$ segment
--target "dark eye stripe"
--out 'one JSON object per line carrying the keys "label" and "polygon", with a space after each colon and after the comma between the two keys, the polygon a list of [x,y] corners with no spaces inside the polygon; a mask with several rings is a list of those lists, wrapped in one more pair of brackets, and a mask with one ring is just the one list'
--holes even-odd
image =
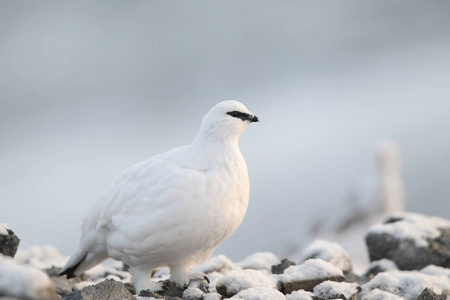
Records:
{"label": "dark eye stripe", "polygon": [[248,121],[252,119],[254,117],[250,115],[250,114],[237,111],[230,111],[232,112],[227,112],[227,114],[233,117],[241,119],[243,121]]}

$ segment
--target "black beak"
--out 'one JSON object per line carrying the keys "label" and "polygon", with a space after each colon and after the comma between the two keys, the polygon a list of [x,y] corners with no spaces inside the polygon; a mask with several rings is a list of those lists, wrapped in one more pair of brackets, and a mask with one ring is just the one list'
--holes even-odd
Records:
{"label": "black beak", "polygon": [[259,120],[257,116],[253,116],[250,120],[250,122],[259,122]]}

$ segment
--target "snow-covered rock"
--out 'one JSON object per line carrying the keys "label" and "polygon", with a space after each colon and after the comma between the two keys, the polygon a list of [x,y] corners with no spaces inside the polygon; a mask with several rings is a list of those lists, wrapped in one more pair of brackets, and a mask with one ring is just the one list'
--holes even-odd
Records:
{"label": "snow-covered rock", "polygon": [[26,266],[19,265],[9,257],[0,254],[0,295],[20,298],[33,299],[58,299],[52,283],[48,276],[43,272],[39,270]]}
{"label": "snow-covered rock", "polygon": [[56,247],[49,245],[43,245],[41,246],[33,246],[25,250],[19,249],[14,259],[21,264],[30,266],[34,268],[43,270],[47,269],[51,269],[53,267],[62,267],[67,261],[69,257],[62,255],[60,251]]}
{"label": "snow-covered rock", "polygon": [[248,270],[236,270],[232,271],[228,274],[220,279],[216,282],[216,286],[217,292],[226,297],[231,297],[235,295],[241,291],[251,288],[263,287],[266,288],[276,289],[277,287],[275,278],[271,277],[263,272],[260,271],[247,269]]}
{"label": "snow-covered rock", "polygon": [[244,290],[241,291],[230,299],[239,300],[268,300],[266,299],[275,300],[284,300],[287,298],[280,292],[272,288],[264,287],[258,287],[254,288],[251,288]]}
{"label": "snow-covered rock", "polygon": [[346,280],[342,270],[327,262],[320,259],[310,259],[300,265],[292,266],[286,269],[282,275],[277,275],[283,287],[285,294],[289,294],[294,291],[301,289],[312,292],[314,287],[324,281],[330,280],[339,282]]}
{"label": "snow-covered rock", "polygon": [[257,252],[255,253],[250,255],[243,260],[235,264],[238,266],[242,268],[243,269],[253,269],[255,270],[262,269],[266,270],[270,272],[271,270],[272,265],[275,265],[280,263],[280,259],[274,254],[271,252]]}
{"label": "snow-covered rock", "polygon": [[354,283],[340,282],[329,281],[325,281],[314,287],[314,296],[320,299],[341,299],[345,300],[352,299],[357,299],[357,295],[361,290],[358,284]]}
{"label": "snow-covered rock", "polygon": [[280,264],[274,265],[271,268],[272,275],[273,274],[283,274],[285,269],[286,269],[291,266],[295,266],[296,264],[296,263],[287,259],[283,259]]}
{"label": "snow-covered rock", "polygon": [[286,296],[286,300],[313,300],[314,293],[302,290],[297,290],[299,291],[295,291],[287,295]]}
{"label": "snow-covered rock", "polygon": [[85,272],[86,274],[92,281],[99,282],[112,275],[117,277],[111,277],[118,281],[125,282],[130,282],[131,276],[129,272],[123,270],[123,263],[119,261],[112,260],[108,260],[104,262]]}
{"label": "snow-covered rock", "polygon": [[445,276],[449,278],[450,280],[450,270],[449,268],[445,268],[433,265],[430,265],[420,270],[421,273],[429,275],[438,276]]}
{"label": "snow-covered rock", "polygon": [[4,223],[0,223],[0,254],[2,254],[6,256],[14,257],[17,251],[17,250],[20,240],[11,229],[8,225]]}
{"label": "snow-covered rock", "polygon": [[351,262],[347,253],[339,244],[330,242],[323,240],[316,240],[304,250],[301,259],[302,263],[303,262],[309,259],[314,258],[321,259],[330,263],[342,270],[345,273],[343,274],[352,272],[352,267]]}
{"label": "snow-covered rock", "polygon": [[365,275],[375,275],[381,272],[389,271],[398,270],[398,268],[396,264],[391,260],[387,259],[383,259],[371,262],[371,263],[365,273]]}
{"label": "snow-covered rock", "polygon": [[127,289],[124,284],[111,279],[112,280],[105,280],[95,285],[90,285],[86,287],[81,290],[73,292],[65,297],[64,300],[71,300],[94,299],[122,300],[137,300]]}
{"label": "snow-covered rock", "polygon": [[220,294],[216,293],[208,293],[203,296],[203,300],[221,300],[222,298]]}
{"label": "snow-covered rock", "polygon": [[447,267],[450,267],[450,221],[442,218],[426,216],[415,213],[399,213],[391,216],[383,223],[372,226],[366,236],[366,241],[368,248],[371,261],[387,258],[393,260],[401,270],[413,270],[420,269],[430,264]]}
{"label": "snow-covered rock", "polygon": [[191,281],[187,288],[182,292],[182,298],[185,300],[203,300],[204,296],[208,291],[208,284],[206,281],[202,280],[195,280]]}
{"label": "snow-covered rock", "polygon": [[234,264],[229,258],[224,255],[218,255],[216,256],[212,256],[210,259],[203,263],[197,266],[195,269],[196,272],[201,272],[207,274],[213,272],[221,272],[226,273],[236,268]]}
{"label": "snow-covered rock", "polygon": [[391,271],[389,272],[383,272],[378,274],[369,282],[361,286],[362,288],[362,295],[368,299],[367,296],[371,291],[377,289],[391,293],[404,298],[407,300],[413,300],[417,299],[424,289],[427,288],[437,295],[442,295],[446,296],[449,295],[450,289],[450,279],[442,274],[437,276],[424,274],[418,271]]}
{"label": "snow-covered rock", "polygon": [[376,288],[367,293],[361,294],[361,300],[404,300],[404,298],[388,292],[380,290],[381,289]]}

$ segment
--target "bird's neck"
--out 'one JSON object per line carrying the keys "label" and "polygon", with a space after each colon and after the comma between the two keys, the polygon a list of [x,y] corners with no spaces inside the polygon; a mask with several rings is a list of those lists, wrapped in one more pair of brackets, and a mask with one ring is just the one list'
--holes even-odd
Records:
{"label": "bird's neck", "polygon": [[240,134],[232,133],[234,134],[229,133],[225,131],[220,131],[220,129],[212,127],[206,128],[202,127],[196,137],[191,144],[191,148],[206,156],[214,157],[226,152],[236,152],[240,153],[238,143],[239,138]]}

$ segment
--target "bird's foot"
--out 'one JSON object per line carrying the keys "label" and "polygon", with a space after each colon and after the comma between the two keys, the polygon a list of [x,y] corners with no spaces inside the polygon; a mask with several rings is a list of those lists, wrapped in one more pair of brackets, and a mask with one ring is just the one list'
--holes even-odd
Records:
{"label": "bird's foot", "polygon": [[204,280],[210,283],[210,282],[206,274],[198,272],[193,272],[189,270],[182,270],[184,271],[177,270],[173,270],[171,276],[170,281],[174,283],[178,286],[182,288],[183,288],[187,287],[192,280]]}
{"label": "bird's foot", "polygon": [[189,277],[190,280],[204,280],[208,282],[209,284],[210,282],[210,281],[206,274],[199,272],[192,272]]}
{"label": "bird's foot", "polygon": [[168,289],[164,286],[164,282],[154,282],[150,280],[149,281],[136,283],[135,285],[135,289],[138,294],[141,291],[147,290],[151,292],[158,292],[165,291]]}

